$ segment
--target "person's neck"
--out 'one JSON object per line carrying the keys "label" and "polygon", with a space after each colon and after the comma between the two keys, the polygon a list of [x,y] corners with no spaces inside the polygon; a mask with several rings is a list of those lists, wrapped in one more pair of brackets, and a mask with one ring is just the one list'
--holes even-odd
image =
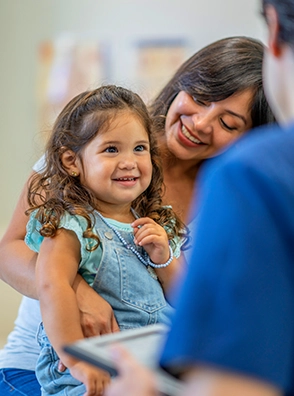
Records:
{"label": "person's neck", "polygon": [[188,223],[190,220],[189,216],[190,214],[190,208],[191,202],[195,188],[195,183],[197,179],[197,175],[202,161],[182,160],[177,158],[165,148],[161,145],[161,154],[163,166],[164,182],[165,188],[164,190],[163,203],[167,205],[171,205],[176,213],[177,213],[184,222]]}
{"label": "person's neck", "polygon": [[176,157],[169,151],[165,144],[160,144],[160,151],[162,160],[162,164],[164,173],[173,174],[174,177],[179,178],[184,174],[185,176],[189,176],[194,179],[196,176],[201,165],[203,161],[195,160],[183,160]]}
{"label": "person's neck", "polygon": [[131,209],[130,205],[109,205],[111,204],[106,205],[100,202],[96,207],[99,212],[103,217],[118,221],[124,223],[132,223],[135,219],[135,217]]}

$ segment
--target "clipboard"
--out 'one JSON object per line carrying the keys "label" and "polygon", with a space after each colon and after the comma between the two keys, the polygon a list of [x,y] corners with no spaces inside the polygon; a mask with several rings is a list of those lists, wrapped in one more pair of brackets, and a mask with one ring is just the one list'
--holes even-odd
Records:
{"label": "clipboard", "polygon": [[133,355],[141,364],[154,372],[157,384],[157,388],[162,396],[180,396],[183,391],[183,382],[179,379],[164,371],[158,364],[161,353],[169,328],[162,324],[155,324],[134,329],[126,330],[119,332],[98,336],[83,339],[71,344],[64,346],[64,351],[76,358],[83,360],[108,372],[113,377],[117,376],[117,371],[111,357],[110,348],[113,344],[119,343]]}

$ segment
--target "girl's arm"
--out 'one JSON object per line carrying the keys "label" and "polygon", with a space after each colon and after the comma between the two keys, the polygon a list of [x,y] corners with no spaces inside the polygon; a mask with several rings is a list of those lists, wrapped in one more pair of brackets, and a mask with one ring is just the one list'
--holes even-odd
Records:
{"label": "girl's arm", "polygon": [[84,338],[83,331],[80,322],[80,313],[75,292],[73,286],[78,269],[81,256],[80,253],[80,243],[75,233],[61,228],[54,237],[44,239],[41,245],[36,265],[36,286],[40,302],[42,318],[47,335],[53,347],[65,366],[69,368],[73,376],[84,383],[86,387],[86,391],[85,395],[89,396],[92,394],[102,394],[105,387],[109,382],[109,375],[83,362],[80,362],[70,356],[63,351],[63,347],[80,339]]}
{"label": "girl's arm", "polygon": [[[37,255],[25,244],[24,240],[26,233],[26,227],[29,217],[25,215],[25,211],[28,207],[27,197],[28,187],[28,182],[25,183],[9,225],[0,243],[0,278],[16,290],[22,294],[35,299],[38,299],[35,280],[35,270]],[[83,279],[80,275],[77,275],[74,285],[79,305],[85,336],[97,335],[119,330],[111,306],[90,287]]]}
{"label": "girl's arm", "polygon": [[184,276],[183,275],[184,268],[186,268],[185,261],[183,257],[179,257],[181,258],[174,258],[172,262],[166,267],[154,269],[162,286],[164,291],[165,295],[168,295],[171,287],[176,279],[180,279]]}
{"label": "girl's arm", "polygon": [[80,244],[76,235],[73,231],[60,229],[54,238],[44,238],[40,248],[36,266],[36,281],[37,291],[40,303],[42,318],[48,337],[57,353],[67,367],[71,367],[76,361],[63,352],[63,346],[67,344],[83,338],[83,333],[80,321],[80,315],[77,301],[73,286],[78,269],[80,260]]}

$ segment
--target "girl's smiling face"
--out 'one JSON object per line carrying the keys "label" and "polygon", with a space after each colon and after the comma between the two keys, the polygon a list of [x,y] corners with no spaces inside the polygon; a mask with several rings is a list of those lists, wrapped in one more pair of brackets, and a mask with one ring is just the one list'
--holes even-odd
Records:
{"label": "girl's smiling face", "polygon": [[247,90],[242,92],[235,94],[219,102],[203,102],[199,101],[183,91],[178,94],[172,103],[167,114],[165,126],[165,131],[166,143],[168,148],[174,156],[182,160],[191,160],[197,162],[215,156],[218,152],[236,139],[246,131],[252,127],[251,112],[251,102],[253,98],[253,94],[251,90]]}
{"label": "girl's smiling face", "polygon": [[77,160],[77,164],[81,183],[90,189],[99,201],[99,210],[105,214],[114,212],[114,205],[125,207],[128,206],[143,192],[147,189],[151,181],[152,173],[152,167],[148,134],[140,121],[131,113],[127,112],[118,114],[111,122],[108,128],[103,132],[99,132],[96,136],[84,149],[82,153],[82,161]]}

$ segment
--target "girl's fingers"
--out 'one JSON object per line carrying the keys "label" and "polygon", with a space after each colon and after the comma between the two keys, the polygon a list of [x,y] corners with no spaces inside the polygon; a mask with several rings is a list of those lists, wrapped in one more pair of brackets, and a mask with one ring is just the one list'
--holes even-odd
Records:
{"label": "girl's fingers", "polygon": [[131,225],[134,227],[138,227],[142,226],[146,224],[152,224],[157,225],[157,223],[155,223],[155,221],[150,218],[146,217],[141,217],[143,218],[136,219]]}
{"label": "girl's fingers", "polygon": [[138,245],[143,247],[149,245],[153,244],[153,248],[157,248],[164,249],[165,244],[163,243],[162,242],[161,238],[159,238],[153,235],[147,235],[143,237],[142,237],[139,239],[136,238],[136,239],[135,243]]}
{"label": "girl's fingers", "polygon": [[165,236],[166,234],[165,230],[161,227],[148,224],[146,224],[142,226],[135,229],[134,230],[134,234],[136,237],[137,238],[141,237],[141,238],[147,235]]}

